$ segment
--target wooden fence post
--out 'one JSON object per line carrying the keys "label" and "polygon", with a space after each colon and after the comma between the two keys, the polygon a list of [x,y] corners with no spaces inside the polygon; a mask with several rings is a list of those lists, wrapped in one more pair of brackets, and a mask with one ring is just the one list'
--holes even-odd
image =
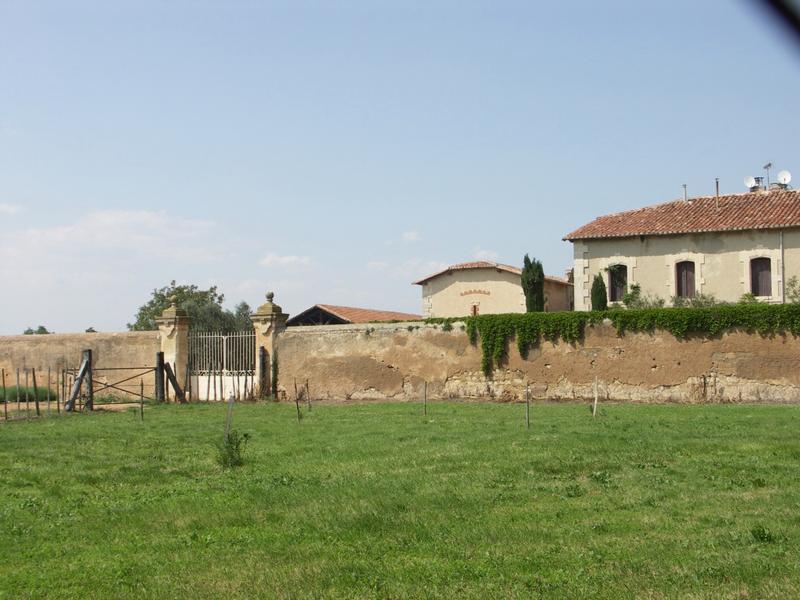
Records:
{"label": "wooden fence post", "polygon": [[87,349],[83,351],[83,358],[87,365],[86,381],[87,385],[87,400],[84,407],[89,410],[93,410],[93,377],[92,354],[92,349]]}
{"label": "wooden fence post", "polygon": [[30,408],[29,385],[29,373],[26,367],[25,370],[25,392],[26,414],[26,418],[30,418]]}

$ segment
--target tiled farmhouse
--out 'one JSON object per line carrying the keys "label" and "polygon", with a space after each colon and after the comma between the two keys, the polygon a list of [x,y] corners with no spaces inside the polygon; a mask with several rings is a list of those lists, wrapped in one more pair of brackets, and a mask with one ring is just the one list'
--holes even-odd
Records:
{"label": "tiled farmhouse", "polygon": [[784,301],[785,283],[793,276],[800,276],[800,192],[783,187],[779,189],[756,189],[742,194],[700,197],[674,201],[629,211],[602,216],[566,235],[564,239],[573,243],[574,261],[575,310],[590,310],[590,294],[592,281],[596,274],[604,276],[610,302],[619,302],[630,285],[639,284],[643,293],[662,298],[669,304],[674,297],[691,297],[697,294],[712,295],[719,301],[736,302],[745,294],[752,293],[761,301],[780,303]]}
{"label": "tiled farmhouse", "polygon": [[[415,282],[422,287],[423,312],[426,317],[458,317],[482,314],[509,313],[518,313],[526,311],[525,299],[521,284],[521,269],[513,266],[487,261],[476,261],[452,265],[443,270]],[[572,284],[566,279],[550,276],[544,276],[545,311],[571,310],[572,294]]]}

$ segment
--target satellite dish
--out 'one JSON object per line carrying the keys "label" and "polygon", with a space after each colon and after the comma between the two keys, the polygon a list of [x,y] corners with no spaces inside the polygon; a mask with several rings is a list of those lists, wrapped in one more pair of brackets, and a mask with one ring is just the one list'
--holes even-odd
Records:
{"label": "satellite dish", "polygon": [[790,183],[791,179],[791,174],[788,170],[783,170],[778,173],[777,177],[778,181],[782,185],[786,185]]}
{"label": "satellite dish", "polygon": [[747,188],[752,188],[756,186],[756,181],[754,177],[750,176],[744,178],[744,183]]}

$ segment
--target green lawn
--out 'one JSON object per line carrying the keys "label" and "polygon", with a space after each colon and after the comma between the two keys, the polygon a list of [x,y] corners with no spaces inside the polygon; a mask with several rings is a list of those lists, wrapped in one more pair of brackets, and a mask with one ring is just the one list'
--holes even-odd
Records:
{"label": "green lawn", "polygon": [[605,406],[593,421],[587,405],[533,405],[531,430],[524,430],[524,406],[482,403],[431,403],[424,418],[418,404],[317,405],[298,425],[293,404],[236,405],[233,427],[251,435],[243,468],[223,472],[216,462],[214,443],[221,437],[225,406],[207,404],[148,408],[143,424],[131,413],[79,415],[0,425],[0,598],[49,597],[143,598],[436,597],[448,598],[567,597],[644,598],[679,597],[790,598],[800,595],[800,406]]}

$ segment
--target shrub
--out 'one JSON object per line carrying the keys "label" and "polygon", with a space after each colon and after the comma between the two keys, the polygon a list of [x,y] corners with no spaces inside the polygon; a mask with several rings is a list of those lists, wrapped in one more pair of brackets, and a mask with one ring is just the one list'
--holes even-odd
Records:
{"label": "shrub", "polygon": [[231,430],[217,446],[218,453],[217,456],[217,463],[224,469],[238,467],[244,463],[244,452],[249,436],[247,433],[241,434],[236,430]]}
{"label": "shrub", "polygon": [[[19,401],[24,403],[26,398],[26,392],[30,402],[34,402],[35,398],[34,387],[12,386],[7,388],[6,389],[6,398],[8,402],[17,402],[17,391],[19,394]],[[40,402],[46,402],[48,398],[48,389],[45,387],[38,387],[38,397]],[[55,390],[50,390],[50,401],[57,401],[57,394]],[[2,401],[2,397],[0,394],[0,402]]]}
{"label": "shrub", "polygon": [[753,527],[750,532],[754,540],[760,543],[774,543],[778,541],[776,535],[763,525],[758,525]]}
{"label": "shrub", "polygon": [[591,290],[591,300],[592,310],[598,311],[607,310],[607,291],[605,283],[601,274],[597,274],[594,278]]}
{"label": "shrub", "polygon": [[276,401],[278,397],[278,379],[279,373],[278,354],[276,349],[273,353],[271,369],[271,394]]}
{"label": "shrub", "polygon": [[665,303],[664,299],[649,295],[642,295],[640,284],[634,284],[630,286],[630,290],[624,295],[622,301],[625,306],[630,309],[659,308],[663,307]]}
{"label": "shrub", "polygon": [[785,291],[785,298],[787,302],[791,303],[796,304],[800,303],[800,282],[797,276],[793,276],[786,282]]}
{"label": "shrub", "polygon": [[757,304],[760,302],[754,294],[748,292],[742,295],[738,301],[738,304]]}
{"label": "shrub", "polygon": [[565,487],[565,496],[568,498],[575,498],[583,496],[585,492],[584,488],[580,484],[576,483],[572,483]]}
{"label": "shrub", "polygon": [[692,297],[683,297],[673,296],[671,300],[673,307],[682,308],[705,308],[727,304],[717,300],[713,294],[704,294],[700,293]]}

